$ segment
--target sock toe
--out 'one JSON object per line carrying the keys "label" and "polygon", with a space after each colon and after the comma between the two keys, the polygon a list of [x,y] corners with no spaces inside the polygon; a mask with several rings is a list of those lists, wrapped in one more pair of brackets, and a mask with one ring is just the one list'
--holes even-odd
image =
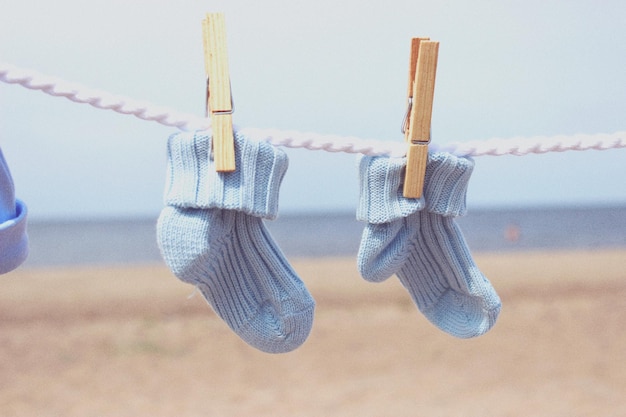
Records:
{"label": "sock toe", "polygon": [[312,327],[314,312],[314,303],[302,310],[292,313],[279,313],[271,303],[267,302],[262,304],[255,315],[251,317],[249,321],[235,331],[248,344],[266,353],[286,353],[294,350],[303,344],[307,339]]}
{"label": "sock toe", "polygon": [[420,310],[427,318],[430,321],[442,330],[456,337],[463,338],[470,338],[479,336],[490,330],[495,323],[499,314],[501,307],[500,299],[493,299],[493,300],[461,293],[448,288],[432,306]]}

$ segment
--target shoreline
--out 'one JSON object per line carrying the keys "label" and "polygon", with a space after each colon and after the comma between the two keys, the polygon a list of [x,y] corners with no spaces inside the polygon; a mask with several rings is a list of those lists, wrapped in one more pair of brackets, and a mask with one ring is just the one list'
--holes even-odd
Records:
{"label": "shoreline", "polygon": [[[470,210],[468,215],[457,220],[472,253],[498,251],[504,253],[531,250],[610,248],[626,248],[626,206],[608,206],[604,207],[589,207]],[[29,222],[30,254],[25,266],[40,266],[86,264],[131,264],[139,262],[159,262],[161,258],[156,240],[156,217],[136,219]],[[356,256],[365,224],[357,221],[354,213],[339,212],[335,213],[288,215],[280,216],[277,220],[264,222],[278,245],[289,260],[304,256],[320,257],[333,256]]]}

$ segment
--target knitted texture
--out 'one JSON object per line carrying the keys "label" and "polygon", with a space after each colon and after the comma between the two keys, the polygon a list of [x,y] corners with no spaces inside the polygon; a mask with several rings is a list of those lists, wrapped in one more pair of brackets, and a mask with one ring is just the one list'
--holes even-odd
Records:
{"label": "knitted texture", "polygon": [[[424,208],[424,199],[411,199],[403,198],[402,192],[403,177],[394,174],[401,171],[405,165],[405,160],[401,158],[365,158],[358,156],[359,177],[361,182],[360,193],[360,203],[357,209],[357,220],[376,224],[388,223],[396,219],[401,218]],[[371,161],[376,163],[366,163]]]}
{"label": "knitted texture", "polygon": [[168,171],[165,194],[165,203],[174,206],[208,209],[213,208],[236,210],[252,215],[268,219],[275,219],[278,211],[278,198],[280,185],[288,166],[288,160],[285,153],[264,142],[251,141],[237,133],[235,139],[235,160],[237,169],[232,172],[222,173],[215,170],[211,152],[211,139],[206,132],[174,134],[168,142]]}
{"label": "knitted texture", "polygon": [[367,281],[380,282],[396,274],[421,312],[435,325],[451,335],[462,338],[478,336],[488,331],[495,323],[501,308],[501,302],[492,286],[476,266],[460,229],[453,218],[466,213],[466,190],[474,165],[471,159],[458,157],[445,153],[429,154],[423,195],[422,199],[407,199],[402,196],[403,177],[406,160],[402,158],[372,157],[359,157],[360,189],[360,199],[357,214],[359,220],[368,222],[363,233],[357,261],[359,272]]}
{"label": "knitted texture", "polygon": [[275,218],[277,214],[279,187],[289,162],[283,151],[263,142],[253,142],[238,134],[235,137],[236,172],[216,173],[211,154],[211,137],[205,132],[173,134],[168,143],[168,173],[165,196],[167,205],[160,215],[157,226],[157,240],[166,263],[178,278],[197,287],[214,310],[246,343],[267,353],[281,353],[293,350],[305,341],[312,327],[315,303],[305,286],[287,261],[264,225],[262,218]]}
{"label": "knitted texture", "polygon": [[19,200],[16,200],[15,195],[14,183],[4,156],[0,148],[0,274],[4,274],[16,268],[24,262],[28,254],[28,238],[26,229],[27,215],[27,209],[25,204]]}

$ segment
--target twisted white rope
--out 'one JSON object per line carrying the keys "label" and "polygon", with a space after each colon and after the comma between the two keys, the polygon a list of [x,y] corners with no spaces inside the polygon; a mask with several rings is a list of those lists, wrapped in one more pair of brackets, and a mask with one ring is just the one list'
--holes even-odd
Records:
{"label": "twisted white rope", "polygon": [[0,81],[10,84],[16,84],[29,89],[37,90],[55,97],[64,97],[73,102],[90,105],[99,109],[110,110],[121,114],[132,115],[138,118],[185,130],[207,129],[210,125],[207,119],[181,113],[165,107],[157,106],[148,102],[135,100],[127,97],[114,95],[107,92],[89,88],[79,84],[71,83],[55,77],[44,75],[34,71],[22,69],[8,64],[0,63]]}
{"label": "twisted white rope", "polygon": [[329,152],[358,153],[366,155],[379,155],[402,156],[406,155],[406,145],[402,140],[394,141],[385,141],[370,139],[363,139],[350,136],[326,135],[289,130],[289,131],[273,129],[241,128],[236,130],[252,139],[259,141],[266,141],[276,146],[292,148],[302,148],[310,150],[321,150]]}
{"label": "twisted white rope", "polygon": [[493,156],[511,155],[522,156],[530,154],[540,154],[552,152],[561,152],[575,150],[579,151],[590,150],[604,150],[622,148],[626,148],[626,130],[609,134],[585,134],[567,135],[520,137],[505,139],[496,138],[487,140],[452,143],[441,147],[440,150],[447,151],[457,155],[480,156],[488,155]]}
{"label": "twisted white rope", "polygon": [[[115,95],[14,66],[0,62],[0,81],[10,84],[16,84],[29,89],[38,90],[56,97],[64,97],[76,103],[88,104],[96,108],[110,110],[184,130],[203,130],[211,127],[209,119],[182,113],[146,102]],[[478,156],[524,155],[575,150],[603,150],[621,148],[626,148],[626,130],[610,134],[539,136],[529,138],[493,139],[479,141],[457,142],[441,146],[430,144],[431,149],[446,151],[457,155]],[[266,129],[243,128],[238,131],[253,139],[266,141],[277,146],[334,152],[357,153],[368,155],[379,155],[402,156],[406,154],[406,144],[402,141],[390,141],[368,140],[355,137]]]}

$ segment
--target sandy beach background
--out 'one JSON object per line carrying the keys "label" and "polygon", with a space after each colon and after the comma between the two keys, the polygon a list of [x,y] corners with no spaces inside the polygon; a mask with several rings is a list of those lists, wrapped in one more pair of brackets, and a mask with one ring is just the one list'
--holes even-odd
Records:
{"label": "sandy beach background", "polygon": [[256,351],[238,339],[189,286],[178,281],[162,263],[135,266],[23,268],[0,277],[0,415],[7,416],[492,416],[626,416],[626,250],[609,249],[594,251],[530,251],[475,255],[477,262],[502,297],[503,311],[497,324],[488,334],[472,340],[459,340],[446,335],[427,322],[415,308],[395,277],[382,284],[367,283],[357,275],[354,258],[298,258],[291,261],[316,299],[318,305],[312,334],[303,346],[290,354],[270,355]]}

